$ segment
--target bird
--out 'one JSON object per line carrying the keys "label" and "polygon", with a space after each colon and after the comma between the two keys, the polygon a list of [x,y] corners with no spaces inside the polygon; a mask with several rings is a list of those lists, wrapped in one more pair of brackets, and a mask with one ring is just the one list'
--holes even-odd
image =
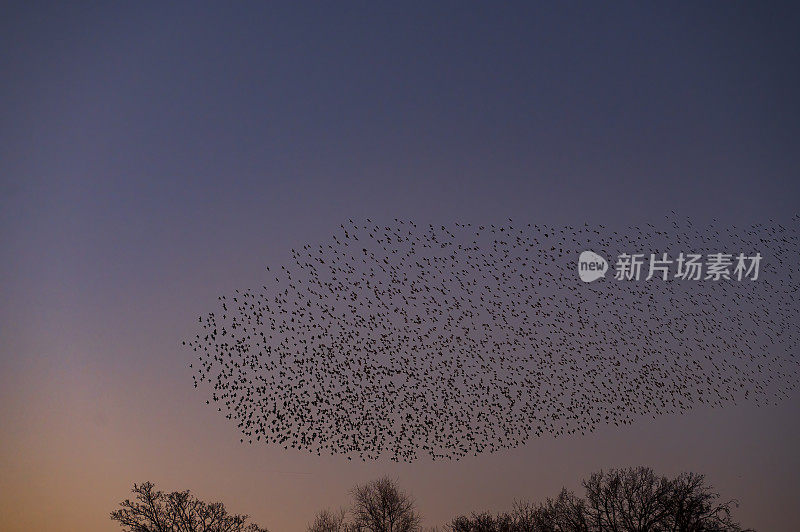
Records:
{"label": "bird", "polygon": [[[292,250],[287,264],[265,268],[269,276],[260,287],[239,289],[218,297],[216,309],[198,317],[196,335],[181,342],[190,354],[193,385],[241,434],[241,443],[273,445],[318,454],[344,455],[349,460],[454,460],[515,448],[548,434],[555,438],[580,437],[605,427],[618,427],[703,408],[719,408],[745,401],[767,406],[782,401],[797,387],[798,303],[798,215],[781,224],[773,221],[747,226],[697,225],[673,212],[664,221],[609,229],[605,226],[502,222],[420,224],[398,218],[382,221],[347,219],[326,242],[307,243]],[[577,257],[588,248],[611,259],[626,254],[740,254],[763,256],[758,279],[644,279],[617,279],[612,275],[588,284],[577,276]]]}

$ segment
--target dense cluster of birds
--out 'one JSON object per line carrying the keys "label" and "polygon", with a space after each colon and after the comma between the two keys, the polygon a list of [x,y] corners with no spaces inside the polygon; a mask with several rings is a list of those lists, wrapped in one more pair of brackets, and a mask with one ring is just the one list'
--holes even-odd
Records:
{"label": "dense cluster of birds", "polygon": [[[646,417],[685,412],[700,405],[721,406],[746,399],[766,405],[783,399],[797,384],[799,218],[744,227],[695,226],[672,215],[661,228],[649,224],[615,230],[602,226],[557,226],[522,223],[423,225],[396,219],[387,224],[367,220],[344,223],[330,241],[293,250],[291,262],[267,269],[268,281],[259,290],[241,290],[219,297],[218,309],[198,318],[198,333],[183,343],[191,350],[194,385],[209,392],[208,401],[237,425],[244,442],[262,442],[318,453],[344,454],[348,459],[413,461],[423,456],[446,460],[515,447],[538,435],[586,434],[605,424],[622,425]],[[592,250],[609,259],[610,267],[621,253],[760,253],[762,258],[758,280],[618,280],[612,274],[591,284],[579,281],[576,260],[583,250]]]}

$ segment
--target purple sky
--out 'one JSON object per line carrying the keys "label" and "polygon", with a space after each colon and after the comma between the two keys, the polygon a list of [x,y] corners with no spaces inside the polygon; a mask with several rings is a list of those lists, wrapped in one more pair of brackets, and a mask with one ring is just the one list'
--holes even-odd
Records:
{"label": "purple sky", "polygon": [[792,5],[749,3],[571,5],[562,7],[423,2],[418,4],[338,3],[223,5],[153,3],[56,6],[28,3],[5,7],[0,18],[0,288],[0,527],[4,530],[110,530],[109,513],[136,482],[151,480],[165,490],[192,488],[201,498],[219,499],[275,531],[300,531],[321,507],[344,504],[351,486],[388,472],[417,497],[427,525],[442,524],[455,515],[477,509],[507,509],[514,498],[551,496],[599,468],[646,464],[667,475],[687,470],[705,473],[724,496],[741,500],[737,518],[758,530],[800,530],[800,407],[797,392],[778,407],[739,406],[660,418],[581,437],[535,439],[522,448],[451,463],[357,463],[271,447],[239,445],[239,435],[195,393],[181,340],[220,294],[263,283],[265,266],[288,263],[290,248],[327,240],[346,218],[402,218],[424,223],[493,223],[511,217],[523,223],[628,225],[660,220],[672,210],[702,226],[714,218],[740,226],[796,214],[799,196],[800,12]]}

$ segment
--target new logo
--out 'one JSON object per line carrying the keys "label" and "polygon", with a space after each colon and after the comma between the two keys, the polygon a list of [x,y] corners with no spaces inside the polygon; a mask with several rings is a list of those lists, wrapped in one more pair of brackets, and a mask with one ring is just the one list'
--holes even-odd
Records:
{"label": "new logo", "polygon": [[603,257],[591,251],[585,251],[580,254],[578,262],[578,269],[581,280],[588,283],[605,276],[605,275],[608,270],[608,263]]}

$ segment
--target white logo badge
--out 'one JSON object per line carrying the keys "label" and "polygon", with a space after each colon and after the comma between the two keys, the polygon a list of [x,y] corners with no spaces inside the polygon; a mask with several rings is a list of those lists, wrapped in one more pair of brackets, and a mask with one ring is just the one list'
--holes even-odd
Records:
{"label": "white logo badge", "polygon": [[588,283],[605,276],[605,275],[608,270],[608,263],[603,257],[591,251],[585,251],[580,254],[578,262],[578,269],[581,280]]}

